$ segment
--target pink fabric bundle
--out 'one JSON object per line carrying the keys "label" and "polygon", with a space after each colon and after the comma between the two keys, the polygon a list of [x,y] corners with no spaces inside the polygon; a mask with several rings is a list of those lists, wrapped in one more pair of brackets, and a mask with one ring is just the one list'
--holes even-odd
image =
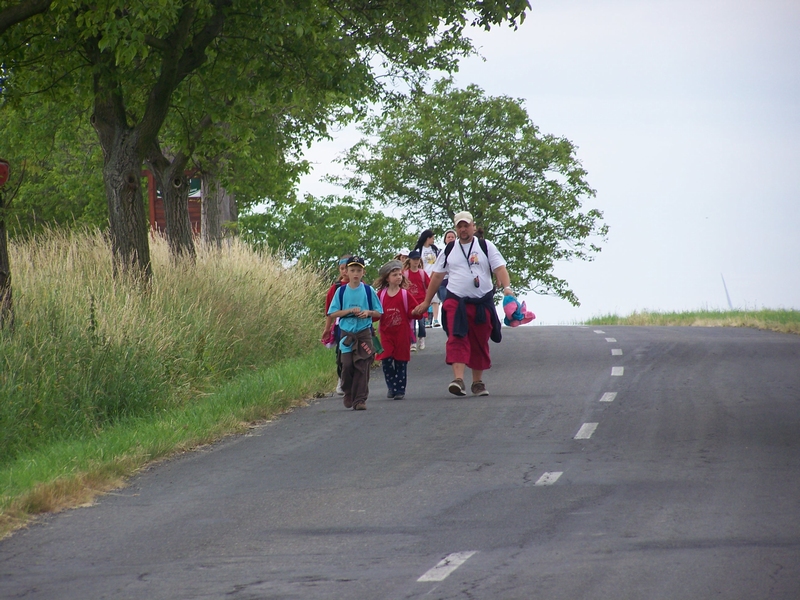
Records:
{"label": "pink fabric bundle", "polygon": [[505,313],[504,323],[508,326],[514,327],[531,322],[536,318],[533,312],[528,310],[524,301],[521,304],[514,296],[505,296],[503,300],[503,309]]}

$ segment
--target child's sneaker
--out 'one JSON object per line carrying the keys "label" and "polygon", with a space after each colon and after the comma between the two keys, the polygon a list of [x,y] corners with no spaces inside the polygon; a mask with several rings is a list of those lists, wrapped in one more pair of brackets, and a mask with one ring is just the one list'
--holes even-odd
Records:
{"label": "child's sneaker", "polygon": [[424,350],[426,346],[425,339],[426,338],[421,338],[419,341],[419,350]]}
{"label": "child's sneaker", "polygon": [[338,395],[344,395],[344,391],[342,385],[342,380],[343,379],[339,378],[335,392]]}
{"label": "child's sneaker", "polygon": [[417,350],[417,345],[416,343],[412,343],[410,347],[410,351],[412,352],[416,352]]}
{"label": "child's sneaker", "polygon": [[366,410],[366,401],[362,401],[355,403],[353,407],[353,410]]}
{"label": "child's sneaker", "polygon": [[441,327],[440,323],[438,319],[434,319],[433,323],[433,327],[436,328]]}

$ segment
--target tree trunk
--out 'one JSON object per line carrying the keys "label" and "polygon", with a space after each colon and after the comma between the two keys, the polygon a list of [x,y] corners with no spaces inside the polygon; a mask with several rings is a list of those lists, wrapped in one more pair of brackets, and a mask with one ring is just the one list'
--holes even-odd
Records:
{"label": "tree trunk", "polygon": [[225,190],[214,175],[209,173],[203,173],[201,180],[202,199],[201,210],[201,230],[204,242],[209,245],[221,246],[222,240],[230,235],[230,229],[229,224],[237,222],[238,214],[234,195]]}
{"label": "tree trunk", "polygon": [[177,263],[187,259],[193,262],[196,258],[196,252],[188,209],[189,181],[185,174],[187,158],[181,154],[171,160],[167,159],[159,148],[154,147],[147,162],[153,173],[164,204],[166,229],[165,233],[169,247],[172,260]]}
{"label": "tree trunk", "polygon": [[104,161],[103,174],[109,213],[110,232],[115,275],[120,270],[148,283],[152,279],[147,218],[145,212],[140,173],[143,162],[137,151],[131,130],[127,130],[121,135],[114,136],[114,142],[110,148],[104,148]]}
{"label": "tree trunk", "polygon": [[13,328],[14,316],[12,298],[11,275],[7,241],[7,233],[5,217],[5,195],[2,189],[0,189],[0,330],[8,326],[9,330]]}

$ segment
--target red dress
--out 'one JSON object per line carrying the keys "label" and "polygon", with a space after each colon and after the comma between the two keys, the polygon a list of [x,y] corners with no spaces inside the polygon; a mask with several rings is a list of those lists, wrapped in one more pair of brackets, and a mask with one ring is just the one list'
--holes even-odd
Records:
{"label": "red dress", "polygon": [[406,292],[406,303],[403,299],[403,289],[394,296],[390,296],[387,290],[381,290],[378,294],[383,310],[379,326],[380,338],[384,351],[376,357],[379,361],[389,357],[399,361],[410,362],[411,320],[423,318],[424,315],[417,316],[412,314],[413,309],[419,304],[411,294]]}

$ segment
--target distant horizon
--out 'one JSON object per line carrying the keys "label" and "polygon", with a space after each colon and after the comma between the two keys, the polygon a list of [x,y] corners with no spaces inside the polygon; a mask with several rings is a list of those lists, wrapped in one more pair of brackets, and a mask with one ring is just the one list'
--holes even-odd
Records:
{"label": "distant horizon", "polygon": [[[800,238],[795,231],[800,219],[800,181],[795,172],[800,149],[800,72],[794,64],[800,53],[800,4],[775,1],[729,5],[714,0],[629,2],[618,0],[566,0],[555,4],[532,2],[532,10],[517,31],[504,27],[469,34],[485,59],[467,58],[453,77],[459,88],[475,83],[489,95],[520,98],[542,133],[566,137],[573,142],[597,196],[584,200],[584,208],[600,209],[611,231],[593,263],[558,263],[553,273],[566,280],[581,302],[579,308],[557,298],[529,294],[525,297],[541,324],[573,324],[607,312],[622,316],[638,311],[726,310],[729,298],[734,308],[796,310],[800,307]],[[334,140],[314,144],[306,154],[315,169],[300,181],[300,194],[344,194],[341,189],[321,181],[323,175],[341,170],[332,160],[361,138],[352,126],[333,133]]]}

